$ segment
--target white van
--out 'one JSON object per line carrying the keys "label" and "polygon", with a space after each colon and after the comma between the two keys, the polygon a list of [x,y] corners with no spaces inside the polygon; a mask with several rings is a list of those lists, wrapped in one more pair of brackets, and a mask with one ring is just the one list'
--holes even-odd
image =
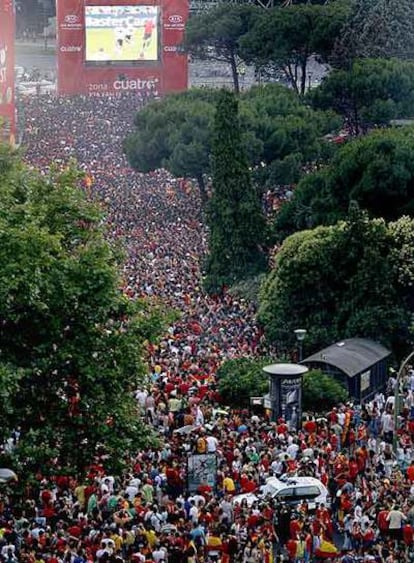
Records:
{"label": "white van", "polygon": [[331,501],[328,491],[321,481],[313,477],[287,476],[282,476],[281,478],[271,477],[267,479],[266,484],[261,487],[260,491],[257,495],[252,493],[237,495],[232,500],[233,504],[240,503],[245,499],[249,506],[256,502],[268,497],[270,497],[280,502],[295,506],[306,500],[308,504],[309,510],[314,510],[317,504],[323,504],[329,508]]}

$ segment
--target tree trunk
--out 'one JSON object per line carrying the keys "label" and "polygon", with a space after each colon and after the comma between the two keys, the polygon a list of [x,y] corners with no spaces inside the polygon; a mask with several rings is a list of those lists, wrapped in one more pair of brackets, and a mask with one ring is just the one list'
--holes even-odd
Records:
{"label": "tree trunk", "polygon": [[288,66],[283,67],[283,71],[284,71],[286,77],[290,83],[296,94],[299,95],[298,86],[290,64],[286,65]]}
{"label": "tree trunk", "polygon": [[208,196],[203,176],[202,174],[199,174],[196,178],[198,185],[200,193],[200,194],[201,201],[204,208],[208,201]]}
{"label": "tree trunk", "polygon": [[307,67],[307,57],[305,56],[301,64],[301,81],[300,90],[301,96],[305,96],[304,95],[306,91]]}
{"label": "tree trunk", "polygon": [[237,68],[236,59],[234,53],[231,53],[230,58],[230,62],[232,73],[233,80],[234,90],[237,95],[240,93],[239,81],[239,77]]}

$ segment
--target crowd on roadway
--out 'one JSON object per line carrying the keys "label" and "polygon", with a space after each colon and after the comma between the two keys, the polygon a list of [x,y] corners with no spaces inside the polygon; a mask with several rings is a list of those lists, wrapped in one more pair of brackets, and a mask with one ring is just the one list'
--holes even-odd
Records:
{"label": "crowd on roadway", "polygon": [[[85,188],[105,209],[109,240],[122,242],[128,253],[122,273],[123,291],[131,297],[162,299],[182,312],[181,318],[170,327],[157,346],[150,347],[150,385],[137,389],[135,397],[147,422],[159,430],[162,447],[138,452],[131,457],[128,471],[121,475],[108,475],[104,463],[97,462],[84,480],[75,475],[50,478],[39,474],[36,482],[27,486],[24,498],[18,503],[5,491],[0,498],[0,560],[6,563],[84,563],[88,562],[177,563],[256,563],[326,561],[348,563],[356,561],[392,563],[414,561],[414,464],[413,441],[414,370],[403,377],[404,408],[396,429],[387,396],[395,394],[397,382],[391,375],[387,394],[378,393],[367,405],[340,404],[324,415],[308,413],[300,431],[288,427],[283,419],[271,423],[267,414],[244,410],[230,410],[221,404],[214,374],[224,359],[274,353],[268,349],[251,304],[227,294],[210,298],[202,292],[200,262],[206,250],[206,232],[201,219],[199,194],[191,182],[174,178],[163,169],[146,175],[131,171],[122,153],[122,143],[143,100],[136,96],[101,98],[44,96],[26,99],[26,161],[46,172],[52,163],[63,164],[74,157],[85,172]],[[306,497],[293,505],[262,494],[261,489],[268,478],[289,476],[292,482],[300,477],[314,477],[327,488],[329,495],[315,506]],[[187,475],[187,457],[208,454],[217,466],[213,473],[215,483],[203,478],[192,488]],[[397,450],[391,444],[397,431]]]}

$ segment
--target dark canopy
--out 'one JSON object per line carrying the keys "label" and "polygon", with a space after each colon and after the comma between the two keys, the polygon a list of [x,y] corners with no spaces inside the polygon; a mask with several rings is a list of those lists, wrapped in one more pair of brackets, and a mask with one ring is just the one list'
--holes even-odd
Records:
{"label": "dark canopy", "polygon": [[335,367],[350,377],[353,377],[367,370],[377,363],[390,355],[390,351],[380,344],[371,340],[362,338],[352,338],[335,343],[312,355],[304,359],[301,363],[305,364],[316,362],[333,366]]}

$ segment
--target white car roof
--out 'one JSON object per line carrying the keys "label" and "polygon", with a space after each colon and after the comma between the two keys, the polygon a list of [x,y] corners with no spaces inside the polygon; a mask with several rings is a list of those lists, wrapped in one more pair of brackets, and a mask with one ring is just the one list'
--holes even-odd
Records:
{"label": "white car roof", "polygon": [[323,484],[317,479],[313,477],[303,476],[290,476],[284,475],[279,479],[275,477],[271,477],[266,480],[266,484],[278,490],[284,488],[288,486],[301,485],[301,486],[312,485],[321,486],[325,488]]}

